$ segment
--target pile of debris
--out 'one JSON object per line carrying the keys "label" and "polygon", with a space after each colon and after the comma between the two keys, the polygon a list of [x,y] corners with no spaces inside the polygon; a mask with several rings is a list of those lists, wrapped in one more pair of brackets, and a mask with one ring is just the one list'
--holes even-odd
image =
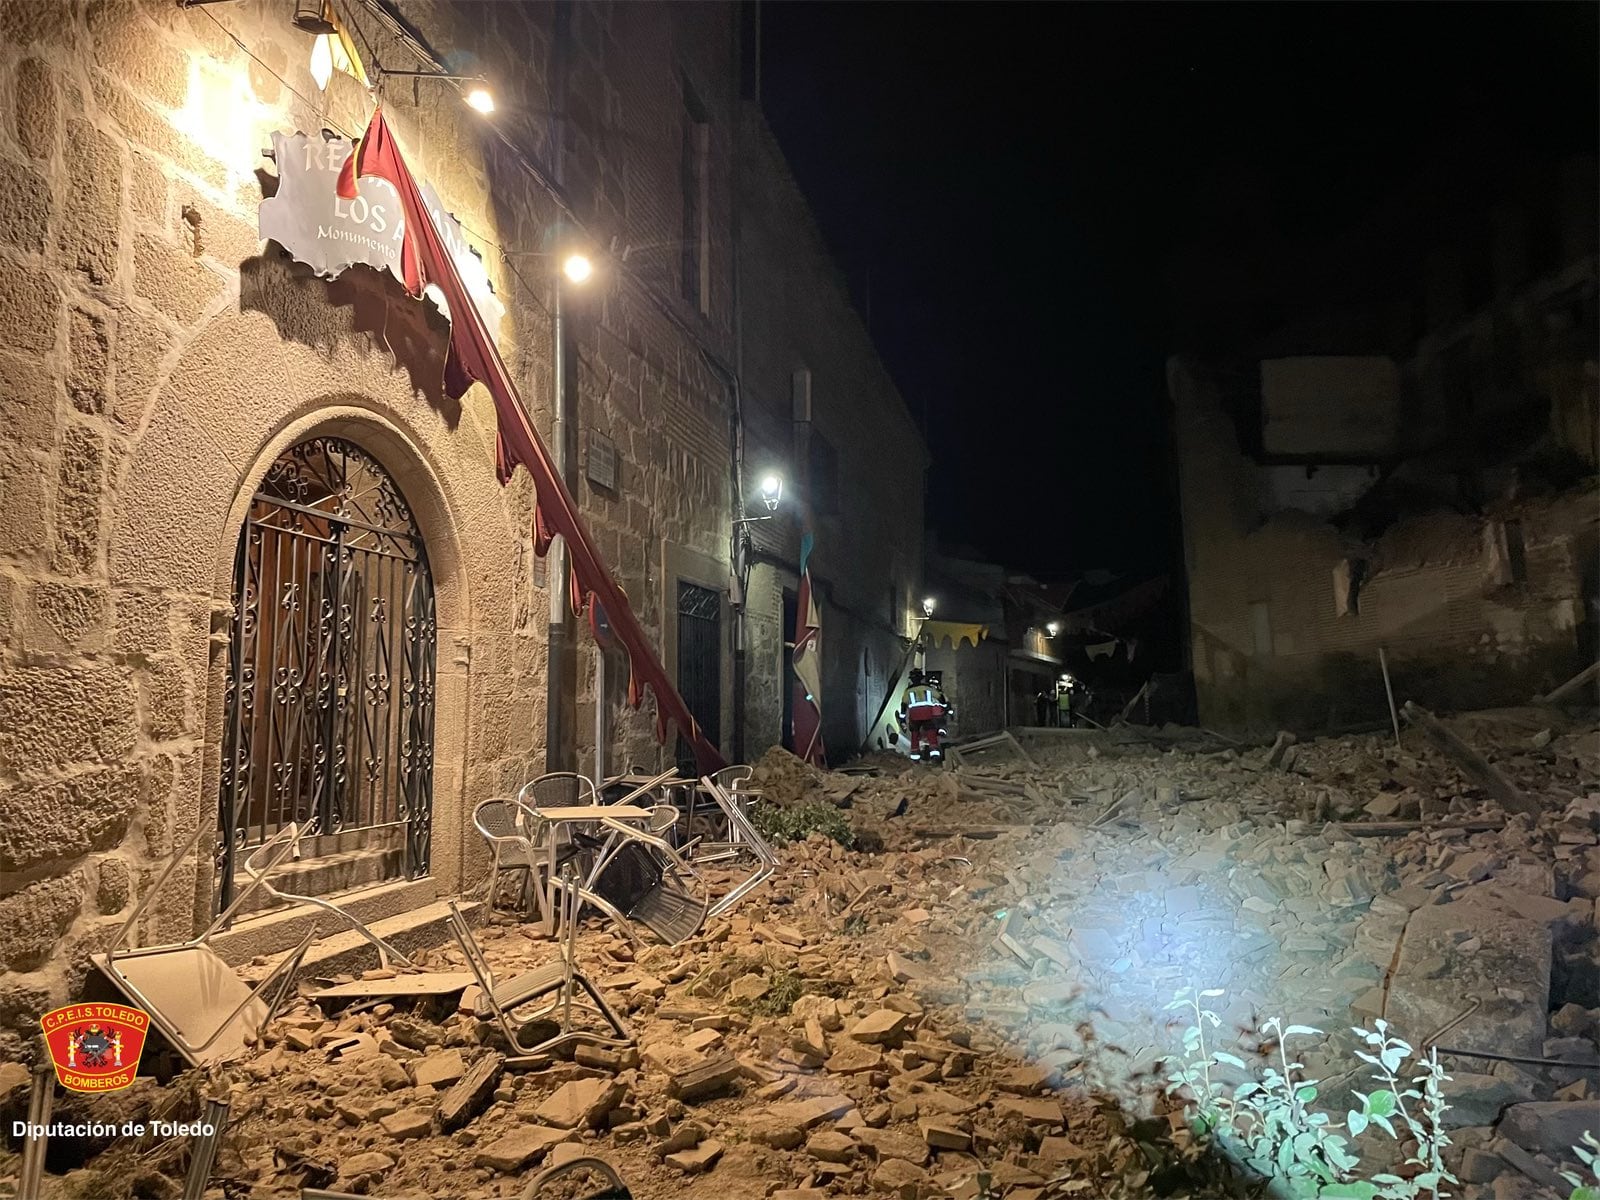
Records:
{"label": "pile of debris", "polygon": [[[1160,1091],[1161,1063],[1182,1052],[1182,1029],[1167,1006],[1183,987],[1216,988],[1229,1048],[1252,1060],[1270,1016],[1332,1031],[1295,1047],[1337,1121],[1351,1089],[1370,1090],[1349,1028],[1384,1016],[1415,1045],[1437,1044],[1449,1069],[1450,1162],[1468,1198],[1552,1196],[1584,1130],[1598,1131],[1600,733],[1514,712],[1452,723],[1539,812],[1511,812],[1444,748],[1371,736],[1243,748],[1200,735],[1141,742],[1111,734],[1035,741],[952,770],[907,769],[882,755],[875,775],[822,772],[774,751],[755,768],[764,804],[837,806],[871,853],[815,837],[789,845],[771,883],[684,946],[639,948],[593,922],[577,943],[586,971],[634,1025],[637,1049],[578,1049],[570,1060],[519,1056],[473,1014],[472,989],[442,1005],[378,998],[344,1009],[303,999],[274,1024],[258,1054],[204,1081],[232,1102],[218,1173],[228,1195],[286,1196],[307,1185],[406,1199],[518,1195],[534,1167],[597,1154],[616,1165],[634,1195],[813,1200],[829,1195],[1053,1197],[1205,1193],[1175,1102]],[[127,1196],[151,1148],[121,1143],[55,1184],[61,1196]],[[499,916],[478,934],[497,978],[549,961],[553,945]],[[1369,1173],[1395,1162],[1395,1145],[1380,1134],[1357,1139]],[[176,1086],[135,1088],[127,1104],[175,1104]],[[417,956],[431,970],[460,969],[461,951],[449,946]]]}

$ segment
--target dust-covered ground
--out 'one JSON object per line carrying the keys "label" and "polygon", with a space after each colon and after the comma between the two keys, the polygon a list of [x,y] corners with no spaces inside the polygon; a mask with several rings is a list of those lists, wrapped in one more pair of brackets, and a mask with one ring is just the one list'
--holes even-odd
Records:
{"label": "dust-covered ground", "polygon": [[[791,810],[819,804],[847,818],[856,849],[816,836],[784,846],[775,877],[685,946],[632,945],[596,917],[585,920],[577,961],[632,1023],[637,1049],[580,1051],[575,1061],[510,1059],[497,1027],[471,1016],[472,999],[334,1010],[302,998],[288,1006],[249,1059],[160,1085],[143,1082],[114,1101],[119,1112],[193,1118],[202,1094],[230,1100],[229,1124],[208,1198],[296,1196],[302,1185],[411,1200],[520,1196],[538,1169],[580,1153],[608,1159],[637,1198],[860,1195],[1041,1197],[1223,1194],[1250,1186],[1194,1146],[1177,1102],[1162,1092],[1195,1014],[1171,1004],[1182,989],[1214,989],[1204,1036],[1245,1066],[1215,1065],[1229,1088],[1280,1059],[1267,1019],[1312,1027],[1289,1047],[1334,1123],[1371,1083],[1352,1027],[1384,1018],[1415,1047],[1438,1045],[1447,1072],[1449,1194],[1503,1200],[1560,1194],[1583,1130],[1600,1131],[1596,914],[1600,885],[1600,735],[1593,724],[1534,709],[1468,715],[1449,722],[1501,775],[1487,782],[1413,730],[1402,748],[1380,734],[1247,748],[1197,731],[1042,732],[941,771],[876,757],[877,776],[819,772],[776,750],[756,768],[765,803]],[[188,1144],[112,1142],[85,1162],[53,1161],[44,1197],[178,1196]],[[558,949],[508,912],[478,913],[478,935],[497,979],[549,961]],[[1366,1173],[1404,1165],[1395,1140],[1372,1130],[1355,1141]],[[26,1071],[3,1078],[7,1118],[25,1111]],[[426,970],[462,970],[453,941],[419,956]],[[56,1119],[109,1112],[105,1097],[58,1102]],[[0,1182],[17,1176],[16,1155],[0,1160]]]}

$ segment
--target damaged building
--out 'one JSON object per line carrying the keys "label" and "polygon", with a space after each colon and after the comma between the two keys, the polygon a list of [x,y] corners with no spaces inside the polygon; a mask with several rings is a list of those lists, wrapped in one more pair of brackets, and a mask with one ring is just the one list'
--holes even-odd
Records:
{"label": "damaged building", "polygon": [[[1208,286],[1212,311],[1190,320],[1184,352],[1168,360],[1187,569],[1188,647],[1201,725],[1238,730],[1347,728],[1387,719],[1381,653],[1396,696],[1453,709],[1524,701],[1568,679],[1596,656],[1597,528],[1596,171],[1593,157],[1546,163],[1509,155],[1485,188],[1458,186],[1483,164],[1444,152],[1413,184],[1343,236],[1309,250],[1277,244],[1223,263],[1216,247],[1189,252],[1174,271],[1181,301]],[[1261,312],[1292,315],[1262,331]]]}
{"label": "damaged building", "polygon": [[[733,5],[337,4],[343,40],[316,31],[321,7],[277,1],[63,5],[0,4],[0,343],[0,970],[0,1053],[19,1056],[43,1009],[78,990],[88,965],[171,857],[198,841],[147,921],[145,938],[187,938],[227,903],[245,856],[288,822],[320,821],[286,887],[343,896],[365,921],[442,921],[444,898],[481,883],[488,856],[472,812],[551,768],[600,774],[682,760],[689,725],[715,760],[765,749],[786,725],[796,541],[810,513],[826,642],[823,711],[845,742],[901,634],[920,573],[922,450],[755,106],[756,32]],[[535,553],[535,490],[524,472],[496,482],[504,414],[478,386],[455,399],[444,381],[453,327],[442,300],[417,302],[401,284],[400,213],[385,180],[363,179],[353,201],[334,187],[376,99],[588,533],[643,637],[626,646],[618,612],[565,614],[558,560]],[[305,921],[272,912],[238,923],[230,957],[292,948]],[[629,654],[658,662],[661,682],[629,707]],[[757,479],[782,471],[784,499],[768,529]],[[762,537],[753,580],[739,580],[739,533]],[[606,619],[616,635],[603,651],[589,632]]]}

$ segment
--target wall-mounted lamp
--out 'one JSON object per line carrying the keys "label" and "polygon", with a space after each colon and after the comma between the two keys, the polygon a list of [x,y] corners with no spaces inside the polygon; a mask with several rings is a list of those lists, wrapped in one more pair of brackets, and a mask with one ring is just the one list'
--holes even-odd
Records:
{"label": "wall-mounted lamp", "polygon": [[1049,636],[1053,638],[1059,634],[1060,630],[1060,622],[1052,621],[1047,624],[1046,629]]}
{"label": "wall-mounted lamp", "polygon": [[562,264],[562,272],[568,281],[575,284],[583,284],[592,277],[594,269],[592,261],[584,254],[580,252],[572,252],[565,257]]}
{"label": "wall-mounted lamp", "polygon": [[931,618],[936,608],[937,604],[936,599],[930,596],[923,599],[921,605],[925,618]]}
{"label": "wall-mounted lamp", "polygon": [[762,477],[759,487],[760,495],[763,503],[769,512],[775,511],[778,507],[782,497],[783,483],[781,476],[770,472]]}
{"label": "wall-mounted lamp", "polygon": [[458,75],[429,71],[405,71],[384,69],[379,72],[384,77],[412,78],[474,84],[463,95],[464,102],[480,114],[488,115],[495,111],[495,104],[486,82],[481,76]]}

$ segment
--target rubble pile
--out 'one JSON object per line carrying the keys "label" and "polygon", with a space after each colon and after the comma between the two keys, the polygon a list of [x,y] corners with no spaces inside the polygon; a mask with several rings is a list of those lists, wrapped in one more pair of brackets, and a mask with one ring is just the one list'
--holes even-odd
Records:
{"label": "rubble pile", "polygon": [[[683,947],[634,946],[595,920],[579,936],[579,962],[634,1025],[636,1050],[579,1049],[570,1061],[517,1058],[493,1026],[472,1018],[473,991],[440,1011],[386,1003],[339,1013],[302,1001],[275,1023],[262,1050],[214,1084],[231,1089],[233,1112],[218,1171],[230,1195],[289,1196],[305,1185],[405,1199],[518,1195],[534,1168],[588,1153],[613,1161],[640,1200],[679,1195],[817,1200],[826,1195],[929,1197],[1203,1194],[1184,1159],[1182,1119],[1160,1093],[1161,1062],[1181,1052],[1183,1023],[1167,1007],[1182,987],[1220,988],[1223,1043],[1252,1061],[1270,1016],[1329,1031],[1295,1045],[1337,1121],[1352,1089],[1371,1090],[1348,1027],[1384,1016],[1412,1043],[1445,1047],[1457,1196],[1502,1200],[1553,1195],[1583,1131],[1600,1131],[1600,943],[1600,733],[1511,712],[1454,722],[1542,811],[1507,815],[1420,737],[1400,748],[1378,735],[1245,747],[1201,735],[1137,741],[1111,734],[1029,741],[1025,752],[942,772],[874,759],[879,775],[828,773],[772,751],[754,772],[765,803],[838,805],[870,853],[817,837],[789,845],[771,883]],[[479,935],[497,978],[550,961],[555,947],[501,913]],[[62,1195],[114,1194],[115,1149],[59,1182]],[[1355,1142],[1368,1172],[1397,1162],[1394,1142],[1371,1132]],[[457,969],[463,959],[453,944],[423,954],[427,967]]]}

